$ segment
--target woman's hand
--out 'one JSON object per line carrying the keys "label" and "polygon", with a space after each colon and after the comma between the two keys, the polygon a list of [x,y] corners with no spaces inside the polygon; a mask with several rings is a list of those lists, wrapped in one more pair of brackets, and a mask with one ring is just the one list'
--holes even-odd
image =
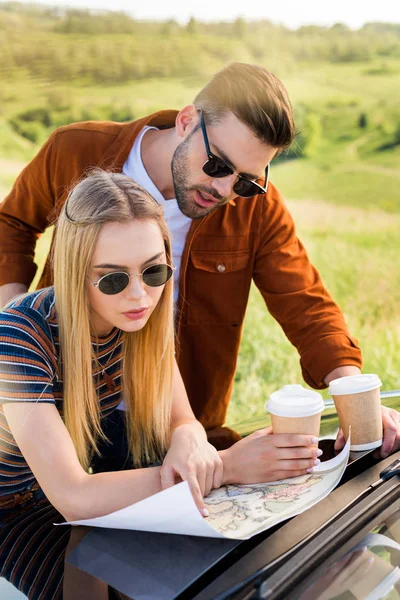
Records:
{"label": "woman's hand", "polygon": [[310,435],[290,434],[272,434],[272,427],[257,431],[232,445],[229,449],[218,452],[223,460],[223,484],[230,484],[263,483],[297,476],[312,472],[313,467],[320,463],[318,457],[323,453],[315,445],[319,439]]}
{"label": "woman's hand", "polygon": [[196,504],[203,516],[209,516],[204,504],[203,497],[208,495],[212,488],[217,488],[221,486],[223,474],[223,463],[216,450],[207,440],[206,432],[198,421],[192,420],[176,426],[172,433],[170,447],[161,468],[161,484],[163,489],[173,486],[178,480],[187,480]]}

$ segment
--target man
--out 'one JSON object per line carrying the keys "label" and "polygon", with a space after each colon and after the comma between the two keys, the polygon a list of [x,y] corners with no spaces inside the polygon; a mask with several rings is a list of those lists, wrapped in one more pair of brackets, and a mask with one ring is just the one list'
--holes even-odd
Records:
{"label": "man", "polygon": [[[251,281],[255,281],[270,311],[299,352],[304,380],[314,388],[323,388],[334,378],[361,372],[361,354],[356,342],[349,334],[340,310],[330,297],[295,234],[294,224],[277,190],[268,180],[269,164],[275,155],[290,145],[296,132],[286,89],[276,77],[261,67],[234,62],[215,76],[188,106],[179,111],[163,111],[131,123],[91,122],[74,124],[57,129],[17,180],[11,192],[0,207],[0,280],[3,302],[28,288],[36,269],[33,261],[36,236],[46,228],[65,200],[69,187],[93,166],[124,172],[145,187],[163,206],[173,239],[173,256],[177,269],[177,353],[179,365],[193,409],[209,433],[210,439],[220,447],[228,446],[234,438],[232,432],[223,426],[233,382],[242,327]],[[280,476],[286,469],[305,468],[305,449],[289,450],[281,445],[296,446],[300,442],[258,432],[234,445],[230,450],[233,462],[239,456],[242,470],[260,478],[269,461],[276,459]],[[383,409],[385,439],[381,454],[385,455],[400,446],[399,417],[397,411]],[[38,287],[51,285],[50,263],[48,259]]]}

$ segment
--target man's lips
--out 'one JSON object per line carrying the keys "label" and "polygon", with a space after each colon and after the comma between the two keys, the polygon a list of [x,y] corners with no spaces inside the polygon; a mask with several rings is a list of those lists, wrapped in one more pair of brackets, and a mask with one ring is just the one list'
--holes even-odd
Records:
{"label": "man's lips", "polygon": [[200,192],[199,190],[195,190],[196,199],[196,203],[203,207],[209,208],[208,207],[214,206],[219,203],[219,200],[218,200],[213,196],[204,192]]}

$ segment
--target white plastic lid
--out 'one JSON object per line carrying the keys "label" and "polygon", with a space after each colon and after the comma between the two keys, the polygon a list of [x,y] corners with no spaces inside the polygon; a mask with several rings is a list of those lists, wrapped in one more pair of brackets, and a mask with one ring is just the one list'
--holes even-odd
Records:
{"label": "white plastic lid", "polygon": [[323,411],[325,405],[321,395],[317,392],[303,388],[300,384],[290,384],[277,391],[272,393],[266,406],[267,410],[272,414],[284,417],[303,417],[315,415]]}
{"label": "white plastic lid", "polygon": [[357,375],[347,376],[333,380],[329,383],[329,393],[332,395],[343,395],[352,394],[370,391],[381,387],[382,383],[376,374],[361,374]]}

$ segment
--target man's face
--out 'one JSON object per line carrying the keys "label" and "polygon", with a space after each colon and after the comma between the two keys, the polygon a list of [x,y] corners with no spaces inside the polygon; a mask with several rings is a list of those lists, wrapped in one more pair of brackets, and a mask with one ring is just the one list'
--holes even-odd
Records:
{"label": "man's face", "polygon": [[[205,174],[202,168],[207,159],[207,155],[198,114],[187,127],[183,135],[184,139],[177,147],[174,153],[171,166],[175,191],[178,205],[183,214],[193,219],[200,219],[237,196],[233,190],[233,186],[237,180],[236,174],[221,178],[213,178]],[[278,150],[258,140],[252,131],[245,125],[232,113],[228,113],[218,124],[208,125],[206,120],[207,132],[211,150],[215,154],[225,162],[237,173],[249,179],[260,179],[264,180],[265,168],[275,155]]]}

